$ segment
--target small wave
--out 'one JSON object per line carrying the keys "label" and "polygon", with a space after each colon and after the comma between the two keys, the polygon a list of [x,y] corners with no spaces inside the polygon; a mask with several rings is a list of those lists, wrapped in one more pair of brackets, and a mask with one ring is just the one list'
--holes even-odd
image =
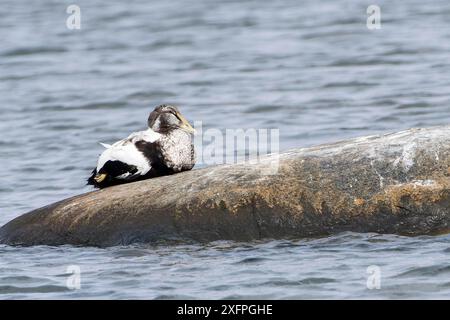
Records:
{"label": "small wave", "polygon": [[283,107],[278,105],[262,105],[258,106],[252,107],[244,111],[244,113],[263,113],[270,112],[279,111],[283,109]]}
{"label": "small wave", "polygon": [[182,295],[159,295],[154,298],[156,300],[191,300],[196,298],[194,296]]}
{"label": "small wave", "polygon": [[72,106],[68,107],[61,105],[57,105],[45,106],[40,108],[40,111],[63,111],[86,110],[102,110],[119,109],[124,107],[128,104],[124,101],[116,101],[114,102],[104,102],[90,103],[76,106]]}
{"label": "small wave", "polygon": [[369,127],[365,126],[363,127],[342,127],[338,128],[338,130],[347,131],[359,131],[363,130],[364,131],[369,129]]}
{"label": "small wave", "polygon": [[411,269],[398,275],[398,277],[420,276],[434,276],[439,275],[445,273],[450,273],[450,265],[446,265],[448,266],[435,266],[419,267]]}
{"label": "small wave", "polygon": [[43,169],[39,167],[23,167],[21,170],[21,172],[31,173],[44,172],[44,169]]}
{"label": "small wave", "polygon": [[383,116],[379,117],[374,120],[376,122],[395,122],[399,121],[399,117],[395,116],[394,116],[388,115],[390,116]]}
{"label": "small wave", "polygon": [[138,287],[140,283],[140,281],[135,279],[128,279],[126,280],[120,280],[110,283],[114,286],[121,287]]}
{"label": "small wave", "polygon": [[275,242],[273,247],[276,249],[279,248],[293,248],[307,245],[299,242],[289,241],[283,241],[281,242]]}
{"label": "small wave", "polygon": [[0,278],[1,281],[4,282],[12,281],[15,282],[30,282],[35,280],[35,278],[27,276],[8,276]]}
{"label": "small wave", "polygon": [[446,282],[439,285],[440,288],[444,288],[445,289],[450,288],[450,282]]}
{"label": "small wave", "polygon": [[8,285],[4,286],[0,286],[0,294],[5,294],[26,293],[43,293],[60,292],[64,292],[69,291],[71,290],[66,287],[53,285],[45,285],[33,287],[23,287],[11,286]]}
{"label": "small wave", "polygon": [[349,81],[347,82],[333,82],[325,84],[322,88],[331,88],[350,87],[370,87],[378,85],[376,83],[372,83],[355,81]]}
{"label": "small wave", "polygon": [[399,109],[405,109],[422,108],[427,108],[432,107],[431,105],[425,102],[417,102],[415,103],[409,103],[401,104],[396,108]]}
{"label": "small wave", "polygon": [[15,144],[15,142],[11,141],[0,141],[0,146],[14,146]]}
{"label": "small wave", "polygon": [[417,50],[419,49],[414,50],[398,48],[391,50],[383,53],[384,56],[388,56],[403,55],[417,55],[418,53],[431,52],[428,50]]}
{"label": "small wave", "polygon": [[343,59],[332,63],[327,66],[332,67],[342,67],[363,66],[385,65],[398,65],[405,64],[409,63],[407,61],[397,60],[375,59],[360,60],[354,59]]}
{"label": "small wave", "polygon": [[336,282],[336,280],[329,278],[317,277],[309,277],[311,278],[306,278],[299,280],[273,280],[262,283],[261,285],[266,286],[279,286],[283,287],[288,286],[311,285],[318,284],[332,283]]}
{"label": "small wave", "polygon": [[191,81],[181,82],[180,85],[185,86],[206,87],[212,87],[216,85],[216,82],[212,81],[204,80],[193,80]]}
{"label": "small wave", "polygon": [[179,46],[185,46],[187,47],[193,45],[192,41],[188,40],[176,40],[165,39],[161,40],[158,40],[148,44],[143,45],[139,48],[145,51],[150,50],[150,49],[154,50],[162,48],[171,48]]}
{"label": "small wave", "polygon": [[68,165],[70,166],[66,166],[58,169],[58,171],[72,171],[78,169],[76,166]]}
{"label": "small wave", "polygon": [[173,97],[177,95],[176,94],[172,92],[168,91],[160,90],[162,91],[138,91],[130,94],[126,96],[125,100],[134,99],[141,100],[150,101],[153,99],[165,99],[169,97]]}
{"label": "small wave", "polygon": [[75,125],[54,125],[52,126],[47,126],[46,129],[54,131],[67,131],[80,130],[84,129],[84,127]]}
{"label": "small wave", "polygon": [[208,290],[217,291],[225,291],[230,289],[233,287],[230,285],[226,285],[223,284],[219,285],[215,285],[207,288]]}
{"label": "small wave", "polygon": [[45,46],[47,47],[33,47],[19,48],[7,51],[2,54],[2,56],[7,57],[21,56],[28,55],[39,54],[56,53],[60,53],[65,52],[68,50],[62,47],[49,47]]}
{"label": "small wave", "polygon": [[114,253],[114,257],[117,258],[123,258],[138,257],[142,257],[148,255],[148,252],[144,250],[134,249],[129,249],[127,250],[121,250],[117,252]]}
{"label": "small wave", "polygon": [[333,31],[329,31],[315,32],[304,34],[302,37],[303,39],[308,40],[324,38],[328,38],[332,37],[334,41],[337,37],[341,38],[354,35],[354,31],[346,31],[339,29],[340,30]]}
{"label": "small wave", "polygon": [[270,259],[259,257],[247,257],[249,258],[245,258],[235,263],[235,264],[239,264],[256,263],[261,262],[269,260]]}

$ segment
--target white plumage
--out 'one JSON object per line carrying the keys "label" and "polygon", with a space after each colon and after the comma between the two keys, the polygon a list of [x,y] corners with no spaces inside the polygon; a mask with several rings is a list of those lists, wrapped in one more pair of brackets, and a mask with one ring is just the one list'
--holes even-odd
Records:
{"label": "white plumage", "polygon": [[[149,162],[142,152],[137,149],[136,143],[140,141],[151,142],[157,141],[161,136],[160,134],[149,128],[148,130],[133,133],[126,138],[119,141],[111,145],[101,143],[106,149],[99,157],[97,165],[97,172],[99,172],[104,165],[109,161],[120,161],[129,165],[137,166],[136,167],[138,171],[134,175],[145,175],[150,171],[151,167]],[[115,178],[119,179],[124,179],[129,177],[132,173],[126,173]]]}
{"label": "white plumage", "polygon": [[175,106],[165,105],[160,105],[151,112],[147,122],[149,129],[131,134],[125,139],[116,142],[112,145],[100,143],[105,149],[98,159],[97,165],[88,181],[89,184],[99,188],[103,188],[119,184],[171,174],[192,169],[195,163],[195,155],[192,138],[194,131],[192,127]]}

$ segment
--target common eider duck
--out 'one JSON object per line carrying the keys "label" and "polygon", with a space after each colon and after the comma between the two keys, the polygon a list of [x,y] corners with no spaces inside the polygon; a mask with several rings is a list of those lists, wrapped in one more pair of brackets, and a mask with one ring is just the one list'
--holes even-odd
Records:
{"label": "common eider duck", "polygon": [[148,130],[133,133],[125,139],[119,141],[111,145],[102,144],[106,149],[99,157],[97,167],[93,170],[92,175],[88,180],[88,184],[100,188],[171,174],[192,169],[195,164],[195,156],[192,138],[194,130],[187,120],[182,116],[177,107],[170,105],[160,105],[153,110],[148,119]]}

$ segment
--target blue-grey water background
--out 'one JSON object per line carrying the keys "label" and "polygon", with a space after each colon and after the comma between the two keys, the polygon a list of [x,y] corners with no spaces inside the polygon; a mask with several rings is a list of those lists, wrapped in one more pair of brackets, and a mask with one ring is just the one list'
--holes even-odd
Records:
{"label": "blue-grey water background", "polygon": [[[145,127],[146,119],[153,107],[162,103],[176,103],[190,120],[201,120],[205,128],[280,128],[281,150],[363,135],[393,131],[411,127],[450,124],[450,4],[447,0],[419,1],[319,1],[315,0],[235,1],[204,0],[200,1],[46,1],[3,0],[0,9],[0,225],[27,211],[67,197],[89,191],[84,182],[102,149],[97,142],[112,142]],[[250,243],[218,242],[205,245],[138,245],[103,249],[65,246],[19,248],[0,245],[0,299],[23,298],[276,298],[450,298],[450,236],[408,238],[391,235],[345,233],[322,239],[261,241]],[[381,6],[382,29],[370,31],[366,26],[366,9],[371,3]],[[81,30],[66,29],[66,7],[73,2],[81,7]],[[69,290],[66,286],[68,265],[78,265],[81,269],[81,290]],[[381,289],[367,290],[368,265],[378,265],[381,269]]]}

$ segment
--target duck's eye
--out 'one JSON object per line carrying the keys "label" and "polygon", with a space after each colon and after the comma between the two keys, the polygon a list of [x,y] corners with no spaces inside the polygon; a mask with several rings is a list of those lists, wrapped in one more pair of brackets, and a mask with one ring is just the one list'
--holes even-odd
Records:
{"label": "duck's eye", "polygon": [[178,113],[172,113],[179,121],[183,121],[182,120],[179,115]]}

